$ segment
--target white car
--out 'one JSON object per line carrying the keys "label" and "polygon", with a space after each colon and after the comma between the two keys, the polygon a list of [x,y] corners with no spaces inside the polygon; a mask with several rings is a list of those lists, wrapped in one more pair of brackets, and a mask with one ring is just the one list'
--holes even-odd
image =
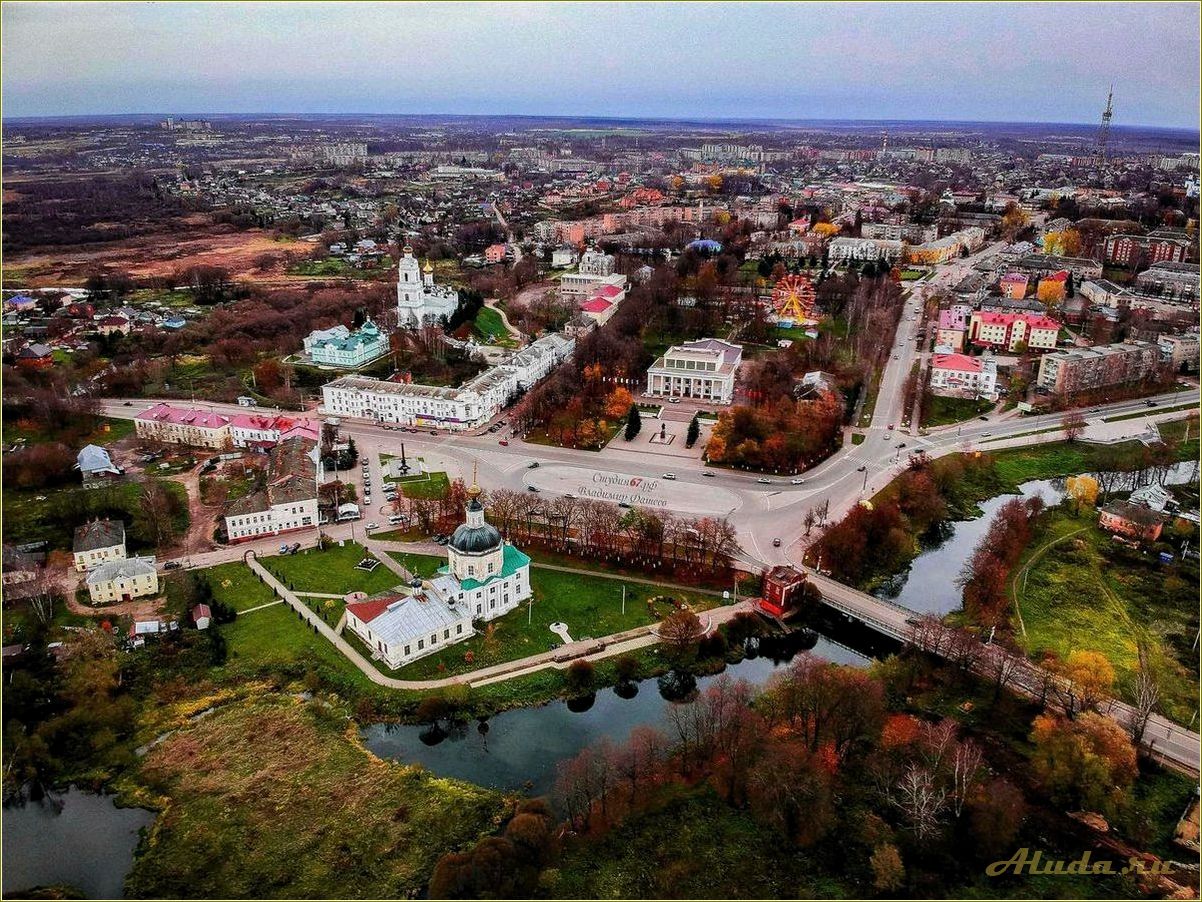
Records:
{"label": "white car", "polygon": [[366,524],[366,530],[375,530],[379,529],[379,525],[374,522]]}
{"label": "white car", "polygon": [[789,481],[793,485],[800,485],[804,483],[804,479],[799,477],[798,478],[794,478]]}
{"label": "white car", "polygon": [[663,479],[668,480],[675,480],[677,476],[673,473],[664,473],[662,476]]}

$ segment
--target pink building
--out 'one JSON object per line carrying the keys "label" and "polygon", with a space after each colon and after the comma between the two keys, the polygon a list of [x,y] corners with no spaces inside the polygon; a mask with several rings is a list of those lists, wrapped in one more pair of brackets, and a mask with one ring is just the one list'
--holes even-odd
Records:
{"label": "pink building", "polygon": [[984,312],[979,311],[973,313],[970,321],[968,339],[978,347],[997,348],[1013,353],[1023,347],[1032,351],[1048,351],[1056,348],[1060,327],[1060,323],[1048,317],[1033,314]]}
{"label": "pink building", "polygon": [[488,246],[485,251],[485,258],[487,263],[492,264],[498,264],[505,260],[508,248],[506,244],[499,243]]}
{"label": "pink building", "polygon": [[1029,279],[1027,275],[1022,273],[1009,273],[1000,279],[999,286],[1004,297],[1015,299],[1022,299],[1025,295],[1027,291],[1029,283]]}

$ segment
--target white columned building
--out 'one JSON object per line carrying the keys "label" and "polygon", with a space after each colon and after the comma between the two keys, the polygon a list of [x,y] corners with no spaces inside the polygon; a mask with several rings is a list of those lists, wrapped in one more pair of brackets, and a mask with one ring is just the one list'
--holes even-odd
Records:
{"label": "white columned building", "polygon": [[648,369],[646,394],[655,397],[682,397],[727,404],[732,403],[737,372],[741,362],[742,350],[740,346],[718,339],[706,339],[672,347]]}

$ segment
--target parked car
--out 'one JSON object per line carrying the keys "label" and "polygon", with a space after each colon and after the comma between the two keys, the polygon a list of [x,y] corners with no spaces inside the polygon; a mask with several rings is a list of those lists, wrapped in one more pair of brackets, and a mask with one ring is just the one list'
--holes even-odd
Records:
{"label": "parked car", "polygon": [[617,505],[621,508],[629,508],[632,506],[628,503],[623,501],[619,501]]}
{"label": "parked car", "polygon": [[164,563],[163,568],[165,570],[173,570],[178,569],[182,566],[179,561],[169,560]]}
{"label": "parked car", "polygon": [[366,525],[366,530],[375,530],[379,529],[379,525],[375,522],[371,522]]}
{"label": "parked car", "polygon": [[537,493],[540,491],[538,487],[531,485],[532,486],[528,486],[528,491],[532,492]]}
{"label": "parked car", "polygon": [[702,477],[713,478],[717,475],[714,472],[706,471],[702,473]]}

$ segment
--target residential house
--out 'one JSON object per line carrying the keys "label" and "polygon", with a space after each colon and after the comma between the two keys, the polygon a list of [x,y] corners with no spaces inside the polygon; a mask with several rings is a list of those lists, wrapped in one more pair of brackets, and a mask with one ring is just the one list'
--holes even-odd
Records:
{"label": "residential house", "polygon": [[1158,539],[1163,529],[1164,517],[1161,513],[1143,505],[1125,501],[1115,501],[1099,510],[1099,527],[1110,532],[1140,541],[1153,542]]}
{"label": "residential house", "polygon": [[95,519],[75,529],[73,546],[74,566],[77,572],[86,572],[108,562],[126,559],[126,549],[124,524],[120,521],[103,519]]}
{"label": "residential house", "polygon": [[930,359],[930,389],[933,394],[946,397],[968,396],[980,398],[995,398],[997,394],[997,361],[990,356],[972,357],[958,353],[944,354],[936,353]]}
{"label": "residential house", "polygon": [[1032,351],[1054,350],[1057,344],[1060,328],[1060,323],[1048,317],[1024,313],[997,313],[978,311],[973,313],[970,322],[968,338],[971,343],[977,346],[1016,352],[1023,348]]}
{"label": "residential house", "polygon": [[85,580],[92,604],[99,604],[124,601],[158,594],[159,584],[154,557],[136,557],[127,559],[109,561],[90,571]]}
{"label": "residential house", "polygon": [[160,403],[135,417],[135,432],[140,439],[172,444],[179,444],[207,448],[214,450],[228,450],[232,445],[229,418],[211,411],[207,411],[196,408],[178,408],[166,403]]}
{"label": "residential house", "polygon": [[114,464],[107,450],[93,444],[88,444],[78,453],[75,467],[80,471],[83,482],[88,483],[106,476],[120,476],[124,472]]}

